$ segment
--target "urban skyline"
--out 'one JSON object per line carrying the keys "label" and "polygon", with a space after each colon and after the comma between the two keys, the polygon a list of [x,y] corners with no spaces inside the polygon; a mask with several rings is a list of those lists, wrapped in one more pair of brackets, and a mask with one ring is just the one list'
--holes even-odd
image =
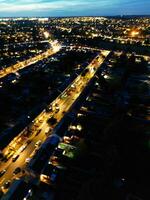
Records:
{"label": "urban skyline", "polygon": [[133,1],[125,0],[113,0],[115,1],[107,0],[98,1],[96,0],[86,0],[88,1],[82,0],[74,0],[70,1],[64,0],[25,0],[27,1],[19,0],[0,0],[1,5],[0,12],[0,17],[20,17],[18,16],[24,17],[39,16],[43,17],[50,16],[54,17],[61,16],[100,16],[121,15],[149,15],[150,13],[149,11],[150,3],[148,0],[141,1],[137,0],[138,1],[132,0]]}

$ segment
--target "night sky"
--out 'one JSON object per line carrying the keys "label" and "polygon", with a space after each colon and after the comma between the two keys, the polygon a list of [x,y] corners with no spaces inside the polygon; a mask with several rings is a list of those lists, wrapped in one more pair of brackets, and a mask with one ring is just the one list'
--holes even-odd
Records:
{"label": "night sky", "polygon": [[40,17],[49,16],[88,16],[90,15],[94,16],[115,15],[137,15],[137,14],[141,15],[150,14],[150,0],[0,0],[0,17],[27,16],[42,16]]}

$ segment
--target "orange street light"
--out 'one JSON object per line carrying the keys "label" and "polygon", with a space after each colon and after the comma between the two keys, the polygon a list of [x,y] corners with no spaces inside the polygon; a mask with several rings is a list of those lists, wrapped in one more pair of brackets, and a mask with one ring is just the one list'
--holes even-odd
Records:
{"label": "orange street light", "polygon": [[134,37],[138,35],[139,35],[139,31],[134,30],[134,31],[131,32],[131,36]]}

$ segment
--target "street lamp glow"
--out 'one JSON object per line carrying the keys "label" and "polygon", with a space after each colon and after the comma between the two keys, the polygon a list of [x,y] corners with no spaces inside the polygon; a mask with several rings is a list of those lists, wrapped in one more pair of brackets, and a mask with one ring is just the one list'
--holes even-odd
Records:
{"label": "street lamp glow", "polygon": [[135,30],[131,32],[131,36],[134,37],[138,35],[139,35],[139,31],[135,31]]}
{"label": "street lamp glow", "polygon": [[49,32],[46,31],[45,30],[44,35],[47,40],[50,35]]}
{"label": "street lamp glow", "polygon": [[50,42],[52,43],[50,43],[52,47],[54,52],[56,52],[60,50],[61,49],[61,45],[59,44],[57,40],[53,41]]}
{"label": "street lamp glow", "polygon": [[81,125],[77,125],[77,130],[81,131],[82,130],[82,126]]}
{"label": "street lamp glow", "polygon": [[104,78],[107,79],[108,77],[108,75],[104,75]]}
{"label": "street lamp glow", "polygon": [[93,73],[94,73],[94,71],[93,67],[90,67],[90,72]]}

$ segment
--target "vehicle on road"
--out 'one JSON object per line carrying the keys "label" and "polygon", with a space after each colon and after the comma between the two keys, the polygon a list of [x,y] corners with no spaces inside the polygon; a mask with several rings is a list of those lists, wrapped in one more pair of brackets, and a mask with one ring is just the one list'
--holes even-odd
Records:
{"label": "vehicle on road", "polygon": [[33,140],[28,140],[26,143],[29,145],[32,141]]}
{"label": "vehicle on road", "polygon": [[0,177],[1,177],[6,173],[6,169],[4,169],[0,171]]}
{"label": "vehicle on road", "polygon": [[40,118],[39,123],[42,123],[43,121],[43,119],[41,119]]}
{"label": "vehicle on road", "polygon": [[21,151],[19,152],[23,152],[26,148],[28,146],[27,142],[26,144],[22,145],[19,150]]}
{"label": "vehicle on road", "polygon": [[47,106],[46,108],[46,112],[52,112],[53,110],[52,106]]}
{"label": "vehicle on road", "polygon": [[32,158],[36,153],[39,149],[39,146],[37,146],[32,152],[29,157],[30,158]]}
{"label": "vehicle on road", "polygon": [[63,99],[67,98],[69,96],[65,93],[61,95],[60,98]]}
{"label": "vehicle on road", "polygon": [[58,104],[55,104],[55,113],[59,112],[60,108]]}
{"label": "vehicle on road", "polygon": [[3,189],[1,190],[5,190],[9,188],[11,183],[11,181],[9,180],[5,182],[1,188]]}
{"label": "vehicle on road", "polygon": [[48,124],[53,125],[55,125],[57,123],[57,119],[56,118],[52,116],[52,117],[47,120]]}
{"label": "vehicle on road", "polygon": [[4,161],[6,162],[13,156],[14,152],[15,151],[10,150],[4,157]]}
{"label": "vehicle on road", "polygon": [[41,129],[40,129],[36,132],[35,136],[39,135],[39,134],[41,131]]}
{"label": "vehicle on road", "polygon": [[20,155],[19,154],[15,154],[12,158],[13,163],[14,162],[18,159]]}
{"label": "vehicle on road", "polygon": [[58,113],[60,109],[59,108],[58,106],[55,111],[55,113]]}
{"label": "vehicle on road", "polygon": [[74,92],[76,88],[76,85],[74,84],[73,83],[70,87],[71,91]]}
{"label": "vehicle on road", "polygon": [[42,141],[40,140],[38,140],[35,145],[35,147],[39,147],[41,145]]}
{"label": "vehicle on road", "polygon": [[51,132],[51,128],[49,127],[47,127],[45,131],[45,135],[47,135],[48,137],[50,130]]}
{"label": "vehicle on road", "polygon": [[21,172],[21,168],[19,167],[17,167],[13,172],[14,176],[15,175]]}
{"label": "vehicle on road", "polygon": [[25,163],[29,163],[31,159],[32,158],[26,158]]}

